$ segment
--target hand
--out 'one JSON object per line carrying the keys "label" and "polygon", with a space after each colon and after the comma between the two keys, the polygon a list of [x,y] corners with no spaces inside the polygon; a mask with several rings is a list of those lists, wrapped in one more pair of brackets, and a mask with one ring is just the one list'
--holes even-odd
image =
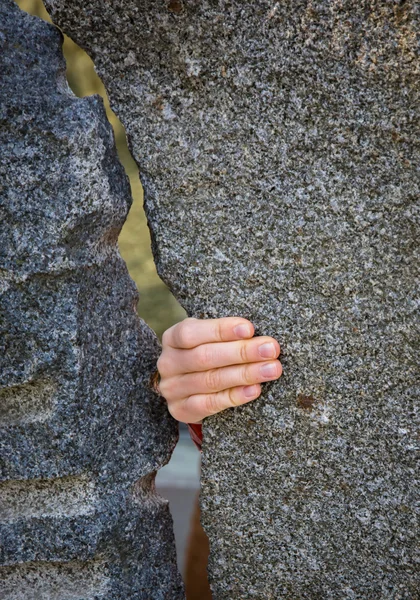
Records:
{"label": "hand", "polygon": [[278,342],[272,338],[265,336],[253,338],[254,330],[253,324],[243,318],[227,317],[227,318],[203,320],[188,318],[167,330],[163,335],[162,343],[163,349],[157,365],[161,378],[159,385],[160,391],[167,401],[169,410],[173,417],[179,421],[189,423],[197,423],[207,416],[215,414],[227,408],[241,405],[256,399],[261,393],[261,382],[278,379],[283,371],[279,360],[280,348]]}

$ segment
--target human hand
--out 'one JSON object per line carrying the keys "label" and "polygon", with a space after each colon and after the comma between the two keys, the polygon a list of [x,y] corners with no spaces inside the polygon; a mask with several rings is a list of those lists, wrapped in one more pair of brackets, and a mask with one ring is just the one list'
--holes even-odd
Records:
{"label": "human hand", "polygon": [[160,377],[159,390],[163,397],[167,400],[169,411],[176,420],[187,423],[197,423],[207,416],[215,414],[227,408],[238,406],[256,399],[261,393],[260,383],[278,379],[283,371],[279,361],[280,347],[276,340],[268,336],[254,337],[254,326],[244,318],[228,317],[226,318],[203,320],[188,318],[170,328],[162,336],[162,352],[157,364]]}

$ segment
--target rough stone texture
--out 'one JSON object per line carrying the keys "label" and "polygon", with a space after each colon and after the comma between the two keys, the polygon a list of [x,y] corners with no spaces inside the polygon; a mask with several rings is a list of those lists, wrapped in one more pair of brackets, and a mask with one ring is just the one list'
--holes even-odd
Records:
{"label": "rough stone texture", "polygon": [[215,599],[418,599],[420,591],[415,504],[418,487],[415,452],[418,441],[418,407],[414,403],[418,387],[415,287],[419,181],[419,64],[418,59],[419,3],[370,0],[297,0],[249,2],[220,0],[116,0],[109,4],[94,0],[46,0],[55,21],[91,55],[109,91],[112,106],[126,127],[140,168],[159,272],[192,316],[245,315],[255,323],[258,332],[277,336],[283,348],[284,376],[255,403],[205,421],[202,504],[204,524],[211,541],[210,576]]}
{"label": "rough stone texture", "polygon": [[113,136],[100,97],[76,98],[67,86],[59,30],[19,10],[12,0],[0,0],[0,358],[1,519],[0,596],[8,600],[184,599],[183,586],[177,571],[171,519],[166,501],[155,494],[153,473],[168,460],[177,438],[177,429],[162,400],[148,389],[148,380],[156,362],[158,343],[152,332],[136,317],[137,291],[118,252],[117,237],[131,204],[128,180],[116,156]]}

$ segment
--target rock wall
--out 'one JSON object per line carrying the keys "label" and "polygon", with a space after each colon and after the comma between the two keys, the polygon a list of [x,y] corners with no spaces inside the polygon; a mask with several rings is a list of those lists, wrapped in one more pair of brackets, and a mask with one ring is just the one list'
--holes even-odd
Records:
{"label": "rock wall", "polygon": [[284,377],[266,388],[262,398],[251,405],[206,420],[201,500],[204,524],[211,543],[210,576],[215,599],[330,598],[417,598],[420,586],[417,564],[415,498],[418,489],[414,459],[419,419],[415,399],[418,388],[415,278],[417,254],[419,131],[419,66],[417,48],[419,5],[413,2],[299,0],[280,2],[192,1],[118,1],[110,3],[52,0],[46,2],[55,21],[90,53],[110,93],[111,104],[126,127],[141,171],[158,269],[192,316],[244,315],[256,323],[257,332],[276,336],[283,348]]}
{"label": "rock wall", "polygon": [[201,501],[204,525],[211,541],[210,577],[215,600],[298,598],[416,599],[420,590],[415,506],[418,484],[415,456],[419,423],[416,312],[419,300],[413,285],[418,269],[419,126],[419,63],[418,59],[419,5],[415,1],[349,0],[298,0],[247,2],[220,0],[117,0],[113,2],[46,0],[54,21],[91,55],[110,95],[111,105],[124,124],[141,171],[158,270],[192,316],[244,315],[254,322],[258,332],[275,336],[283,347],[284,375],[278,383],[267,385],[261,400],[206,420]]}
{"label": "rock wall", "polygon": [[177,569],[171,519],[166,502],[154,492],[154,472],[168,460],[177,438],[177,429],[162,400],[148,389],[149,377],[155,366],[159,345],[153,333],[136,317],[137,291],[118,252],[117,238],[131,203],[129,183],[116,154],[112,132],[99,96],[77,99],[67,86],[60,33],[56,28],[19,10],[13,0],[0,0],[0,362],[1,515],[0,596],[8,600],[184,599],[183,586]]}

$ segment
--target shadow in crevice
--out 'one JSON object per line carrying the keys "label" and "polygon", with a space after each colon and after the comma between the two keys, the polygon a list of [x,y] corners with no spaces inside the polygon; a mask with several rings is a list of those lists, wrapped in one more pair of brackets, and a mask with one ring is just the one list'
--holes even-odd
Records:
{"label": "shadow in crevice", "polygon": [[207,572],[207,567],[209,556],[209,540],[200,523],[200,514],[199,499],[197,494],[195,505],[190,524],[190,530],[187,548],[185,557],[184,580],[186,590],[187,600],[213,600],[208,581]]}

